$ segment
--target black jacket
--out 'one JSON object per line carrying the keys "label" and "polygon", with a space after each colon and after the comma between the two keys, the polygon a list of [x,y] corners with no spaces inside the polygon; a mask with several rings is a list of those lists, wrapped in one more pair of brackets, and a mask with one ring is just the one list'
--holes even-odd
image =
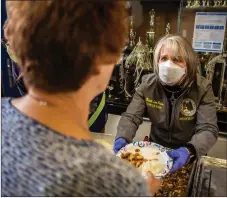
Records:
{"label": "black jacket", "polygon": [[170,148],[177,148],[181,146],[193,146],[196,151],[197,157],[206,154],[210,148],[214,145],[217,139],[218,135],[217,119],[216,112],[215,97],[214,97],[211,84],[203,77],[197,74],[197,79],[186,89],[183,92],[178,98],[173,106],[171,116],[169,116],[169,103],[163,87],[154,74],[150,74],[145,76],[144,76],[141,84],[136,91],[132,100],[125,113],[123,113],[118,126],[116,140],[119,136],[125,138],[128,142],[132,141],[139,126],[142,123],[144,112],[147,111],[150,120],[152,124],[150,138],[155,142]]}

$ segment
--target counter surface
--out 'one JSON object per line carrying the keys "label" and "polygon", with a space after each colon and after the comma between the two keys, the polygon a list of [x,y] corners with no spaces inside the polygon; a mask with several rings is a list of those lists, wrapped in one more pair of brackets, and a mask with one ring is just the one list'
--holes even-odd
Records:
{"label": "counter surface", "polygon": [[94,132],[91,133],[93,138],[94,138],[95,142],[97,140],[102,140],[109,144],[113,145],[115,136],[114,136],[111,134],[97,133],[92,133]]}
{"label": "counter surface", "polygon": [[114,138],[116,137],[111,134],[97,133],[93,133],[93,132],[91,133],[93,138],[94,138],[94,141],[101,144],[105,147],[112,152],[113,152],[113,150]]}

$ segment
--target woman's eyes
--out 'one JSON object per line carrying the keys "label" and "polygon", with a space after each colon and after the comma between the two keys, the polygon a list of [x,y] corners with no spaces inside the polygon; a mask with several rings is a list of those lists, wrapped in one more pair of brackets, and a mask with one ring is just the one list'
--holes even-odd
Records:
{"label": "woman's eyes", "polygon": [[180,59],[174,58],[173,60],[174,62],[178,62],[178,63],[183,61]]}
{"label": "woman's eyes", "polygon": [[[180,58],[172,58],[174,59],[169,59],[176,63],[180,63],[184,61]],[[166,56],[162,57],[161,56],[161,61],[165,61],[169,60],[168,57],[164,57]]]}
{"label": "woman's eyes", "polygon": [[167,59],[167,57],[162,57],[161,59],[162,61],[166,61]]}

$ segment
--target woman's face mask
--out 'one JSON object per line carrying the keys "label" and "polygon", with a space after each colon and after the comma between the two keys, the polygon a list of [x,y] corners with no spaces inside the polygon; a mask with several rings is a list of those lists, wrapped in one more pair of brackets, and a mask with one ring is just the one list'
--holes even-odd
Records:
{"label": "woman's face mask", "polygon": [[176,85],[178,83],[182,80],[186,72],[186,67],[182,67],[174,63],[170,60],[167,61],[159,63],[159,77],[162,82],[170,86]]}
{"label": "woman's face mask", "polygon": [[162,82],[170,86],[172,86],[182,82],[183,79],[186,73],[186,66],[184,61],[180,53],[174,53],[171,48],[166,48],[164,44],[161,50],[159,62],[158,67],[159,65],[159,77]]}

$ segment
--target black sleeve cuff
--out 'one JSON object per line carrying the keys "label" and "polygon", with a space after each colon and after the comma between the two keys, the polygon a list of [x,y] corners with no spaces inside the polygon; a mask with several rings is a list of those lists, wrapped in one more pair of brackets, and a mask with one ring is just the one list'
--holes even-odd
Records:
{"label": "black sleeve cuff", "polygon": [[187,163],[189,163],[193,162],[196,158],[196,151],[195,147],[191,144],[190,145],[189,143],[184,146],[189,150],[190,154],[190,157]]}

